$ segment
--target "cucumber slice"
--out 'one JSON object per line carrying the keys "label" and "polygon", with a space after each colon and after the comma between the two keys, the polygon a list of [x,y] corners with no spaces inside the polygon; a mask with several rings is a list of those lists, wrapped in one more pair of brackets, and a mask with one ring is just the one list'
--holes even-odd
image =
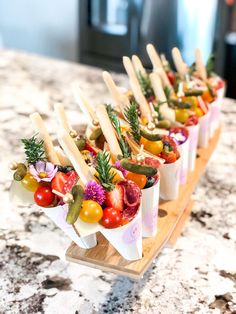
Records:
{"label": "cucumber slice", "polygon": [[145,138],[150,141],[158,141],[162,139],[162,135],[158,134],[155,134],[149,133],[146,131],[142,129],[140,131],[141,136]]}
{"label": "cucumber slice", "polygon": [[129,160],[125,158],[120,161],[122,167],[128,171],[139,174],[142,174],[148,176],[153,176],[157,173],[157,169],[153,167],[144,165],[136,164],[129,161]]}
{"label": "cucumber slice", "polygon": [[102,134],[102,130],[99,126],[98,128],[95,128],[92,132],[89,138],[91,140],[95,140]]}
{"label": "cucumber slice", "polygon": [[72,204],[71,202],[69,205],[69,209],[67,214],[66,221],[69,224],[73,224],[78,219],[80,210],[82,205],[83,197],[83,190],[82,186],[78,185],[75,185],[72,189],[72,191],[71,192],[74,200]]}

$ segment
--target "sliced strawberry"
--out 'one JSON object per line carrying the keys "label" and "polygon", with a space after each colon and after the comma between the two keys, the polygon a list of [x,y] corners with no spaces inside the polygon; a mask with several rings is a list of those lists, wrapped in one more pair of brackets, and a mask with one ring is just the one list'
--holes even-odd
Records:
{"label": "sliced strawberry", "polygon": [[124,207],[124,191],[123,187],[117,184],[115,187],[115,189],[110,192],[106,192],[106,197],[105,202],[106,206],[111,207],[114,209],[121,211],[123,211]]}
{"label": "sliced strawberry", "polygon": [[188,119],[185,123],[185,126],[190,126],[199,124],[198,123],[198,117],[195,115],[190,115]]}
{"label": "sliced strawberry", "polygon": [[52,189],[61,193],[64,194],[64,187],[68,177],[67,174],[66,174],[62,172],[57,172],[52,181],[51,182],[51,187]]}
{"label": "sliced strawberry", "polygon": [[88,142],[87,140],[84,148],[84,150],[89,150],[87,151],[92,152],[96,157],[97,153],[93,148]]}
{"label": "sliced strawberry", "polygon": [[70,192],[75,184],[77,183],[78,179],[78,175],[75,171],[71,171],[67,173],[67,179],[64,185],[63,192],[64,190],[64,193]]}

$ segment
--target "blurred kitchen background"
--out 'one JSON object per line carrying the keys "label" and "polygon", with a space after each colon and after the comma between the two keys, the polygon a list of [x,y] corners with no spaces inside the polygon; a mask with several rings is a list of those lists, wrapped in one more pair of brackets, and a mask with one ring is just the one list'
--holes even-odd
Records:
{"label": "blurred kitchen background", "polygon": [[201,48],[205,62],[212,51],[216,57],[216,72],[225,77],[228,83],[228,96],[236,98],[236,5],[234,0],[68,0],[20,0],[1,0],[0,5],[0,47],[22,50],[43,55],[101,67],[108,70],[123,71],[121,59],[123,55],[138,54],[147,68],[151,67],[145,48],[147,43],[153,43],[159,51],[165,53],[167,57],[171,59],[170,53],[173,46],[179,47],[187,63],[191,64],[194,59],[194,49],[197,47]]}

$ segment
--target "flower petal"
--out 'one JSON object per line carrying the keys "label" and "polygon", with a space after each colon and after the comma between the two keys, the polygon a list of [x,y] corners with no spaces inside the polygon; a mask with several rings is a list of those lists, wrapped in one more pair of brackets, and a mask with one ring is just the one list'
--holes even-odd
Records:
{"label": "flower petal", "polygon": [[37,172],[45,172],[45,165],[46,163],[42,161],[37,161],[36,164],[35,169],[36,167]]}
{"label": "flower petal", "polygon": [[53,166],[55,165],[50,162],[46,162],[45,168],[45,172],[49,173],[53,171],[55,167]]}

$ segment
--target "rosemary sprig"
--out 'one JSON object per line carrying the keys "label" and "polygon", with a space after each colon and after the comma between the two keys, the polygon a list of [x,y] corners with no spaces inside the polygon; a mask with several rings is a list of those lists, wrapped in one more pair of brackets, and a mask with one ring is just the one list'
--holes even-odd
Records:
{"label": "rosemary sprig", "polygon": [[28,164],[35,164],[35,163],[40,160],[45,162],[46,158],[44,146],[44,142],[43,140],[39,140],[37,139],[37,135],[38,134],[34,135],[31,138],[27,139],[21,139],[22,144],[23,142],[26,158]]}
{"label": "rosemary sprig", "polygon": [[118,139],[119,145],[121,149],[123,157],[126,158],[127,158],[131,156],[131,150],[123,135],[122,134],[120,124],[120,122],[111,105],[106,105],[106,109],[109,117],[116,132]]}
{"label": "rosemary sprig", "polygon": [[138,73],[137,71],[137,77],[141,87],[143,93],[146,99],[148,99],[150,97],[154,97],[154,92],[152,88],[150,79],[148,75],[143,75],[140,70]]}
{"label": "rosemary sprig", "polygon": [[128,122],[131,129],[131,133],[135,141],[139,144],[141,139],[139,122],[138,111],[137,105],[135,101],[131,101],[130,105],[129,106],[125,108],[125,117],[127,122]]}
{"label": "rosemary sprig", "polygon": [[97,156],[96,157],[96,166],[95,168],[98,174],[97,173],[96,177],[100,182],[103,187],[108,191],[112,191],[115,187],[116,186],[112,183],[114,176],[115,178],[115,173],[116,172],[112,171],[112,167],[110,164],[110,157],[109,153],[105,152],[98,152]]}
{"label": "rosemary sprig", "polygon": [[189,74],[191,77],[196,70],[196,64],[194,61],[191,66],[189,68]]}

